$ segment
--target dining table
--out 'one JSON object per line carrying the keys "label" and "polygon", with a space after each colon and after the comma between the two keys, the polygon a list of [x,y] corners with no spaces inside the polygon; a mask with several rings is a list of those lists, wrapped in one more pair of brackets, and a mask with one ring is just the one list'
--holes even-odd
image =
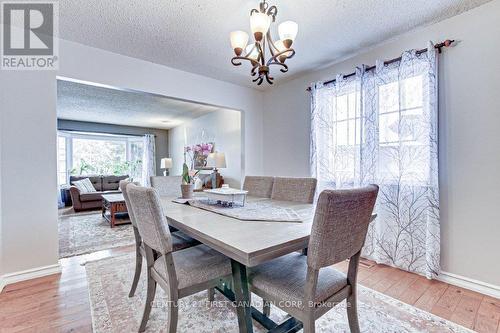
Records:
{"label": "dining table", "polygon": [[222,293],[237,304],[236,309],[240,333],[249,333],[253,332],[252,318],[261,324],[269,332],[296,332],[302,329],[302,323],[294,317],[290,317],[281,323],[276,323],[250,304],[251,297],[248,284],[247,271],[253,267],[279,257],[293,252],[307,249],[312,224],[314,216],[314,205],[309,203],[302,203],[250,197],[246,198],[248,204],[261,202],[267,206],[271,205],[293,210],[300,216],[301,221],[286,222],[282,221],[244,220],[224,215],[211,211],[175,202],[173,197],[161,197],[161,203],[169,225],[228,257],[231,262],[233,282],[231,287],[217,288]]}

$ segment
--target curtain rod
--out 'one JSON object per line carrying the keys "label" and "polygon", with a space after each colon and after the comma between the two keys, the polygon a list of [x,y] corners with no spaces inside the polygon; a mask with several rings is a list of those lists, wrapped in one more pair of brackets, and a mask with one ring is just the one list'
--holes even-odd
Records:
{"label": "curtain rod", "polygon": [[[444,41],[434,45],[434,48],[439,50],[437,51],[442,54],[442,48],[445,47],[449,47],[456,41],[448,39]],[[401,61],[402,57],[401,56],[387,61],[384,61],[384,65],[388,65],[393,63],[396,62]],[[415,51],[417,55],[427,52],[429,50],[426,48]],[[335,79],[331,79],[333,80],[324,81],[323,84],[325,85],[333,83],[337,80]],[[351,77],[357,74],[354,72],[343,76],[345,78]],[[377,67],[374,65],[366,68],[365,71],[369,71],[374,69]],[[309,87],[305,90],[310,91],[311,91],[311,87]]]}

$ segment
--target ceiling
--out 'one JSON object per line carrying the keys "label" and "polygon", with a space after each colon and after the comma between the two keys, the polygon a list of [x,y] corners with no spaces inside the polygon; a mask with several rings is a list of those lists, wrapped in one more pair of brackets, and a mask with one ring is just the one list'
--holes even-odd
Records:
{"label": "ceiling", "polygon": [[196,118],[208,113],[221,110],[219,107],[175,99],[153,94],[115,89],[69,81],[57,80],[57,110],[59,119],[72,120],[150,128],[167,129],[175,127],[188,120]]}
{"label": "ceiling", "polygon": [[[249,75],[250,65],[235,67],[230,64],[232,53],[229,40],[229,33],[234,30],[244,30],[249,32],[249,11],[258,6],[258,0],[146,0],[61,0],[59,4],[60,10],[60,36],[65,39],[179,69],[255,88]],[[277,23],[287,20],[295,20],[299,25],[299,31],[294,47],[297,52],[296,56],[289,60],[290,70],[288,74],[282,74],[272,71],[278,82],[296,77],[308,71],[334,62],[358,51],[362,48],[371,46],[420,26],[454,16],[491,0],[319,0],[310,1],[298,0],[269,0],[269,4],[278,6]],[[275,26],[272,33],[277,34]]]}

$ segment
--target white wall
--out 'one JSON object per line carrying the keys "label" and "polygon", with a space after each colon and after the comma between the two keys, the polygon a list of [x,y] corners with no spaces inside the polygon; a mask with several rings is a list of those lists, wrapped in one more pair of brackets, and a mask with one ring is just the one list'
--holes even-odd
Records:
{"label": "white wall", "polygon": [[0,103],[1,169],[1,215],[2,227],[1,238],[2,274],[14,272],[42,266],[57,264],[58,257],[57,228],[56,159],[56,85],[55,74],[50,72],[31,72],[1,71],[0,76],[0,89],[3,93]]}
{"label": "white wall", "polygon": [[[0,87],[3,92],[0,103],[1,125],[1,192],[2,258],[0,276],[6,274],[57,263],[57,256],[56,162],[56,73],[44,71],[25,72],[15,71],[1,71],[0,76]],[[242,149],[245,156],[242,167],[245,172],[257,174],[262,172],[262,101],[262,93],[251,89],[132,58],[62,40],[60,44],[60,76],[115,86],[162,94],[167,96],[203,102],[242,111],[242,130],[246,144]]]}
{"label": "white wall", "polygon": [[182,172],[182,166],[184,161],[183,150],[186,145],[191,145],[203,142],[215,142],[215,151],[224,152],[226,157],[227,168],[218,170],[224,178],[226,184],[234,188],[240,188],[242,176],[242,157],[241,112],[232,110],[218,110],[187,122],[168,131],[169,153],[173,160],[173,167],[171,170],[171,175],[180,175]]}
{"label": "white wall", "polygon": [[440,174],[442,230],[442,270],[500,286],[500,227],[498,214],[500,179],[498,173],[500,168],[500,63],[498,59],[500,52],[500,0],[496,0],[463,14],[413,32],[330,67],[278,86],[264,95],[264,173],[298,176],[309,176],[309,149],[310,115],[309,94],[304,90],[311,82],[333,78],[339,73],[350,73],[359,64],[374,64],[376,59],[388,59],[398,56],[403,50],[425,47],[428,40],[438,42],[448,38],[460,40],[456,47],[445,50],[440,58],[440,128]]}

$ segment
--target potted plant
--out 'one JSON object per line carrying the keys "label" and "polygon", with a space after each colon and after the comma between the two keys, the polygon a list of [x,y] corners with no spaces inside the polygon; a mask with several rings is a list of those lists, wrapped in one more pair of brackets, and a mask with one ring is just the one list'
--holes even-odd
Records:
{"label": "potted plant", "polygon": [[193,172],[195,171],[191,172],[190,171],[186,163],[184,163],[183,166],[182,181],[181,188],[182,198],[185,199],[189,199],[193,197],[194,185],[194,178],[198,173],[200,171]]}

